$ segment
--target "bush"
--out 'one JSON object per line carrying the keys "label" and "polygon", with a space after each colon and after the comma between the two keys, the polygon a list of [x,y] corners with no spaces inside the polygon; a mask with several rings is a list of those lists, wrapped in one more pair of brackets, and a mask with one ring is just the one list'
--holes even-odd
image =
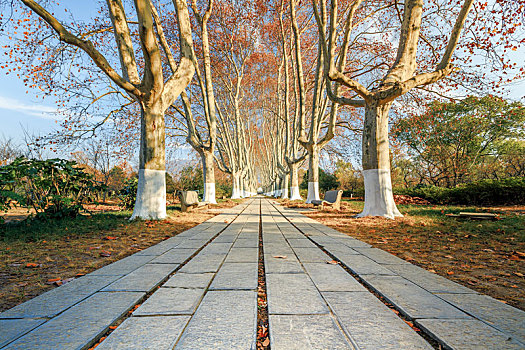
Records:
{"label": "bush", "polygon": [[132,177],[125,180],[123,189],[119,192],[119,196],[118,196],[122,203],[122,206],[126,209],[133,209],[135,204],[138,184],[138,177]]}
{"label": "bush", "polygon": [[525,202],[525,177],[518,178],[510,178],[499,180],[483,180],[461,185],[454,188],[446,188],[434,186],[424,186],[397,191],[401,194],[420,197],[437,204],[485,205],[494,205],[521,204]]}
{"label": "bush", "polygon": [[84,172],[82,168],[76,167],[76,162],[60,159],[37,160],[21,157],[16,159],[11,164],[0,167],[0,210],[6,210],[15,205],[34,209],[36,213],[36,219],[43,219],[69,217],[77,216],[84,202],[94,195],[105,188],[95,181],[92,175]]}

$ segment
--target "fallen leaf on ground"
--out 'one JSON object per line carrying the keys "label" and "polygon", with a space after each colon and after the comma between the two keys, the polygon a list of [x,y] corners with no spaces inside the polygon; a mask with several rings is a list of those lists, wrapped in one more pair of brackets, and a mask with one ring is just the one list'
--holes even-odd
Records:
{"label": "fallen leaf on ground", "polygon": [[266,338],[262,343],[263,346],[267,347],[270,343],[270,342],[269,338]]}
{"label": "fallen leaf on ground", "polygon": [[101,246],[96,246],[98,247],[90,247],[87,249],[92,250],[101,249]]}
{"label": "fallen leaf on ground", "polygon": [[283,255],[275,255],[277,256],[273,256],[273,258],[282,259],[287,259],[287,256]]}
{"label": "fallen leaf on ground", "polygon": [[338,264],[338,262],[334,260],[330,260],[332,261],[326,261],[327,264]]}
{"label": "fallen leaf on ground", "polygon": [[61,278],[55,278],[51,279],[47,279],[49,280],[46,282],[51,283],[56,282],[61,280]]}
{"label": "fallen leaf on ground", "polygon": [[449,275],[453,275],[455,273],[452,271],[447,271],[448,276]]}
{"label": "fallen leaf on ground", "polygon": [[515,275],[519,277],[525,277],[525,275],[521,273],[517,272],[514,272]]}
{"label": "fallen leaf on ground", "polygon": [[111,252],[107,251],[102,251],[98,254],[102,257],[109,257],[111,256]]}
{"label": "fallen leaf on ground", "polygon": [[107,236],[103,239],[108,240],[116,240],[117,238],[118,237],[111,236]]}
{"label": "fallen leaf on ground", "polygon": [[25,266],[25,267],[30,268],[37,268],[42,266],[41,264],[33,263],[27,263]]}

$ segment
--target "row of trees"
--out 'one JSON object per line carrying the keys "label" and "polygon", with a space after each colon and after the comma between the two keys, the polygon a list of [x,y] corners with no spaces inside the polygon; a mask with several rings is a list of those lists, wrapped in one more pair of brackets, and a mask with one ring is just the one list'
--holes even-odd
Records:
{"label": "row of trees", "polygon": [[[522,77],[525,71],[504,54],[519,48],[524,5],[497,1],[490,5],[472,0],[424,2],[420,0],[407,0],[403,4],[386,0],[275,1],[271,2],[221,0],[185,1],[135,0],[132,5],[120,0],[110,0],[92,21],[75,21],[63,4],[47,10],[34,0],[20,0],[20,6],[5,2],[19,14],[11,17],[7,31],[19,40],[13,42],[7,61],[9,67],[24,76],[28,84],[56,97],[65,114],[63,129],[51,142],[69,143],[76,138],[96,134],[103,125],[115,131],[114,143],[128,149],[139,138],[139,180],[133,218],[161,219],[165,217],[165,171],[166,145],[181,144],[183,139],[199,154],[202,163],[205,200],[215,202],[215,166],[232,176],[233,198],[252,194],[260,184],[269,193],[299,199],[298,168],[308,161],[308,202],[319,197],[319,154],[336,135],[354,131],[362,135],[362,163],[365,191],[365,207],[361,215],[400,216],[393,200],[390,169],[389,132],[390,115],[399,116],[421,106],[430,96],[448,94],[453,90],[497,89],[502,83]],[[502,71],[509,73],[505,81],[490,74]],[[475,60],[471,57],[477,53],[487,54]]]}

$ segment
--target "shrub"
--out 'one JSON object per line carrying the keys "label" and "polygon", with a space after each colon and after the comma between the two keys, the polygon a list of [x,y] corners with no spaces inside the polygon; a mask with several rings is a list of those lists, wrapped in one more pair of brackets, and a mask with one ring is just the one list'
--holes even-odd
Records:
{"label": "shrub", "polygon": [[75,217],[80,211],[83,202],[105,188],[95,181],[92,175],[85,172],[80,168],[76,167],[76,162],[60,159],[37,160],[21,157],[16,159],[11,164],[0,167],[0,209],[6,210],[15,205],[35,209],[37,219],[43,219],[67,217]]}
{"label": "shrub", "polygon": [[119,193],[119,198],[122,202],[122,206],[126,209],[133,209],[135,204],[138,184],[138,177],[132,177],[125,180],[123,189]]}
{"label": "shrub", "polygon": [[454,188],[446,188],[434,186],[424,186],[401,190],[397,191],[401,194],[405,194],[420,197],[428,200],[433,203],[442,204],[482,205],[492,205],[521,204],[525,202],[525,177],[518,178],[510,178],[499,180],[482,180],[466,184],[460,185]]}

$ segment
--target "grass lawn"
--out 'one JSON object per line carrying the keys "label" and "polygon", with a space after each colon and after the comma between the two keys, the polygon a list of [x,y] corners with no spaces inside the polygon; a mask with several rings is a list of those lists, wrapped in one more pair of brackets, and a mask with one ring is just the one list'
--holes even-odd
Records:
{"label": "grass lawn", "polygon": [[[65,280],[80,276],[139,251],[186,230],[216,215],[219,211],[211,210],[200,210],[188,213],[181,213],[179,205],[168,207],[168,219],[159,222],[149,221],[139,221],[129,222],[130,211],[99,212],[92,215],[82,215],[72,219],[53,220],[46,222],[29,222],[25,221],[0,225],[0,312],[23,302],[59,285]],[[240,200],[220,200],[217,205],[211,205],[210,209],[228,208],[238,204]]]}
{"label": "grass lawn", "polygon": [[[363,201],[344,201],[340,212],[329,209],[321,211],[316,210],[303,213],[324,224],[398,256],[408,261],[482,293],[487,294],[513,306],[525,310],[525,227],[525,207],[512,207],[482,208],[490,212],[499,213],[499,221],[479,221],[447,217],[445,214],[481,210],[481,208],[453,206],[398,205],[399,210],[406,216],[392,220],[381,218],[353,218],[352,216],[360,212],[363,206]],[[300,202],[280,201],[284,204],[294,207],[313,207]]]}

